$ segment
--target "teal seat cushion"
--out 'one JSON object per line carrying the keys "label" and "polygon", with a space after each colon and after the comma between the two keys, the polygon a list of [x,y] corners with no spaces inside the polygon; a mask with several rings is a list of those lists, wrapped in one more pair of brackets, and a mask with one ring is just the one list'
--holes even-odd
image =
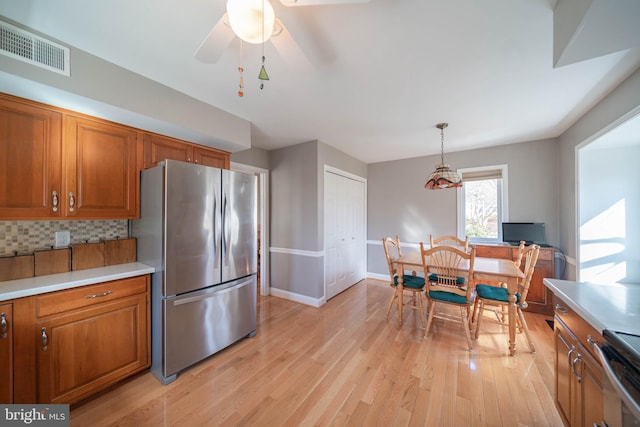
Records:
{"label": "teal seat cushion", "polygon": [[452,303],[461,305],[468,304],[466,297],[461,295],[444,291],[429,291],[429,298],[440,301]]}
{"label": "teal seat cushion", "polygon": [[[505,303],[508,303],[508,290],[505,288],[483,284],[477,284],[475,290],[476,288],[476,293],[480,298],[497,301]],[[518,292],[516,295],[516,303],[520,303],[521,294]]]}
{"label": "teal seat cushion", "polygon": [[[423,288],[425,284],[424,278],[417,276],[409,275],[405,274],[403,277],[403,286],[408,288],[419,289]],[[398,278],[396,275],[394,278],[394,285],[398,285]]]}
{"label": "teal seat cushion", "polygon": [[[434,273],[428,275],[428,277],[430,281],[435,282],[438,280],[438,275]],[[465,278],[463,277],[457,277],[456,280],[456,284],[459,285],[464,285],[465,281]]]}

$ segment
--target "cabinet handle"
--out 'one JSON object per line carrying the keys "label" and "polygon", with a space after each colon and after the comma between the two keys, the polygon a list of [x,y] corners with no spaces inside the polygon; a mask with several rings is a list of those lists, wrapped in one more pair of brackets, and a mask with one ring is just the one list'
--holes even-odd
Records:
{"label": "cabinet handle", "polygon": [[46,333],[46,327],[42,327],[41,331],[42,351],[47,351],[48,347],[48,337]]}
{"label": "cabinet handle", "polygon": [[555,306],[555,310],[564,315],[566,315],[568,314],[568,310],[564,307],[559,304],[556,304]]}
{"label": "cabinet handle", "polygon": [[75,203],[73,192],[70,192],[69,194],[70,198],[69,203],[69,211],[72,212],[74,211],[74,207]]}
{"label": "cabinet handle", "polygon": [[85,298],[87,299],[103,297],[108,295],[112,294],[112,290],[109,290],[102,293],[96,294],[86,295]]}
{"label": "cabinet handle", "polygon": [[581,375],[576,372],[575,368],[575,364],[578,362],[582,362],[581,355],[579,352],[576,357],[573,360],[571,364],[571,369],[574,375],[575,375],[578,382],[579,383],[581,383],[582,377]]}
{"label": "cabinet handle", "polygon": [[187,162],[191,162],[191,158],[187,158]]}
{"label": "cabinet handle", "polygon": [[196,158],[194,162],[194,163],[198,164],[198,160]]}
{"label": "cabinet handle", "polygon": [[608,427],[608,425],[604,420],[599,423],[595,422],[593,423],[593,427]]}
{"label": "cabinet handle", "polygon": [[53,199],[52,206],[53,204],[52,211],[57,212],[58,210],[58,196],[57,191],[53,191],[52,194]]}
{"label": "cabinet handle", "polygon": [[568,351],[567,356],[568,360],[568,364],[571,365],[572,361],[571,355],[575,352],[575,346],[572,345],[570,350]]}
{"label": "cabinet handle", "polygon": [[6,318],[6,313],[2,312],[0,315],[0,339],[6,339],[7,337],[8,324]]}

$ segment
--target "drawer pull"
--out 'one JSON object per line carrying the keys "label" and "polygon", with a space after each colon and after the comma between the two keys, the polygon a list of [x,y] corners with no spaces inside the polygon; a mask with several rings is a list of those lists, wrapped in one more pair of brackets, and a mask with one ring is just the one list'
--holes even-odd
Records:
{"label": "drawer pull", "polygon": [[8,335],[7,333],[8,327],[7,321],[6,318],[6,312],[5,314],[4,312],[0,314],[0,339],[6,339]]}
{"label": "drawer pull", "polygon": [[566,315],[568,314],[568,310],[564,307],[559,304],[556,304],[555,306],[555,310],[559,312],[561,314]]}
{"label": "drawer pull", "polygon": [[42,351],[47,351],[48,347],[48,337],[46,333],[46,327],[42,327],[41,331]]}
{"label": "drawer pull", "polygon": [[93,298],[97,298],[106,296],[112,294],[113,290],[109,290],[102,293],[96,294],[86,295],[85,298],[89,299]]}

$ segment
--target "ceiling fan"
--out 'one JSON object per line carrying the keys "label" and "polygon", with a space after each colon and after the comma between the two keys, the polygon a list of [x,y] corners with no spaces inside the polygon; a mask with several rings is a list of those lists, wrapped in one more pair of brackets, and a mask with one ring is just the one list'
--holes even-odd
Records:
{"label": "ceiling fan", "polygon": [[[274,14],[273,9],[268,0],[245,0],[227,0],[227,10],[212,29],[194,54],[197,59],[205,63],[216,63],[224,51],[237,36],[244,41],[255,44],[263,43],[262,18],[263,10],[266,23],[270,13],[273,17],[272,31],[264,27],[264,41],[270,41],[281,56],[290,64],[302,67],[310,67],[311,63],[282,22]],[[281,4],[288,7],[328,5],[337,4],[367,3],[371,0],[280,0]],[[244,29],[238,29],[238,25],[247,27],[251,26],[249,21],[253,21],[253,29],[246,29],[247,36],[240,35]],[[245,7],[245,15],[236,13],[238,7]],[[246,9],[249,2],[259,5],[250,10]]]}

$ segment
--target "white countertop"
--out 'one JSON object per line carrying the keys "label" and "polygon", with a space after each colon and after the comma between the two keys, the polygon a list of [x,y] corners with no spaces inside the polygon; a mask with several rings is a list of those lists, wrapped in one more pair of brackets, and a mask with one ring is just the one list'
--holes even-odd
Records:
{"label": "white countertop", "polygon": [[141,263],[135,262],[91,269],[79,270],[56,274],[28,278],[8,281],[0,282],[0,301],[4,301],[24,297],[50,292],[78,287],[103,282],[127,278],[153,273],[155,269],[147,265]]}
{"label": "white countertop", "polygon": [[640,285],[628,284],[602,284],[578,282],[546,278],[542,281],[547,287],[595,329],[601,332],[606,329],[637,335],[640,335]]}

